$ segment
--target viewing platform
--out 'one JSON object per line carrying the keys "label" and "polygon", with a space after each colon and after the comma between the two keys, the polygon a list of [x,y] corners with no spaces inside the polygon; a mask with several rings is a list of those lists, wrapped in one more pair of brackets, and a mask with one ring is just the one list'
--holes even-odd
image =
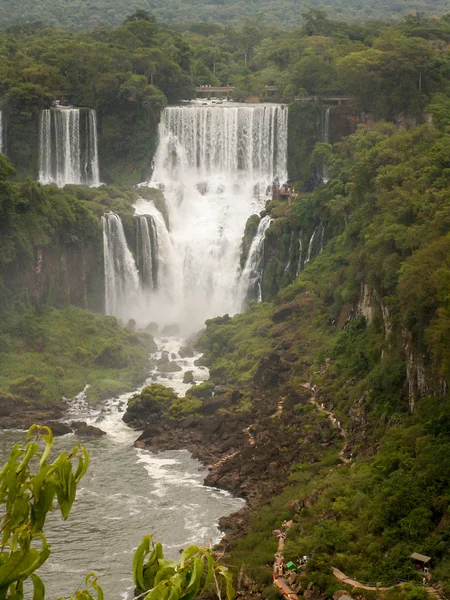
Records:
{"label": "viewing platform", "polygon": [[[225,97],[229,99],[231,94],[234,92],[235,88],[234,86],[208,86],[200,86],[195,88],[196,94],[197,96],[209,98],[214,95],[216,95],[219,97]],[[265,85],[264,88],[264,92],[263,97],[265,98],[277,95],[281,89],[277,86],[273,86]]]}
{"label": "viewing platform", "polygon": [[306,102],[311,101],[323,103],[328,104],[341,105],[345,105],[352,104],[353,99],[350,97],[332,97],[310,96],[306,96],[302,97],[294,97],[295,102]]}

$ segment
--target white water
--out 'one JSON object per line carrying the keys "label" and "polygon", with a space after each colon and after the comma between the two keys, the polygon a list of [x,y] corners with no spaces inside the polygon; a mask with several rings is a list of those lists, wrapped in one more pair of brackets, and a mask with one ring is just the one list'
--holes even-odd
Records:
{"label": "white water", "polygon": [[292,246],[294,238],[294,233],[292,230],[291,235],[290,242],[288,252],[288,259],[285,266],[284,271],[284,273],[288,273],[290,269],[291,265],[291,256]]}
{"label": "white water", "polygon": [[[220,517],[240,509],[244,502],[219,489],[205,487],[202,483],[207,471],[185,451],[169,451],[156,454],[132,446],[139,433],[130,429],[121,419],[130,393],[105,401],[100,408],[90,409],[83,391],[72,401],[67,420],[82,420],[107,432],[107,436],[81,440],[90,453],[90,464],[88,472],[78,487],[77,498],[68,520],[63,523],[58,512],[51,513],[47,519],[46,534],[52,553],[48,561],[38,572],[45,583],[48,598],[69,597],[83,582],[84,576],[91,570],[98,574],[107,599],[133,598],[132,567],[133,552],[144,535],[151,533],[163,544],[167,559],[179,560],[179,549],[192,544],[207,545],[217,543],[221,536],[216,523]],[[186,370],[192,370],[196,381],[200,382],[208,377],[208,369],[193,364],[197,357],[181,359],[178,353],[181,342],[173,339],[158,339],[159,350],[152,358],[159,359],[164,351],[168,351],[182,368],[181,372],[161,376],[155,369],[147,383],[158,382],[171,386],[182,396],[190,385],[181,383]],[[0,459],[6,459],[13,444],[24,441],[25,432],[3,430],[0,434]],[[70,448],[77,442],[73,435],[55,439],[55,452]]]}
{"label": "white water", "polygon": [[[331,107],[328,107],[325,112],[324,121],[322,140],[324,142],[329,143],[329,131],[330,115]],[[323,183],[328,183],[330,179],[327,165],[324,159],[322,170],[322,179]]]}
{"label": "white water", "polygon": [[298,242],[299,244],[299,257],[297,265],[296,273],[296,277],[298,276],[301,270],[302,264],[302,256],[303,252],[302,239],[302,231],[300,231],[299,236]]}
{"label": "white water", "polygon": [[139,301],[140,296],[139,275],[131,252],[128,248],[122,223],[118,215],[111,212],[102,216],[103,230],[104,260],[106,313],[127,319],[129,308]]}
{"label": "white water", "polygon": [[262,209],[270,191],[272,182],[277,175],[280,181],[286,178],[287,108],[280,105],[201,107],[197,106],[169,107],[163,113],[159,131],[160,140],[154,163],[154,173],[148,185],[161,188],[166,199],[170,224],[170,232],[161,215],[152,202],[142,201],[136,206],[137,215],[152,215],[157,230],[158,246],[158,288],[144,294],[139,303],[116,308],[110,315],[134,317],[137,322],[178,323],[188,331],[198,329],[206,319],[221,314],[239,312],[254,280],[244,279],[251,274],[248,268],[239,273],[239,262],[241,243],[246,221],[250,215]]}
{"label": "white water", "polygon": [[4,153],[4,133],[3,128],[4,130],[3,123],[3,114],[1,110],[0,113],[0,153]]}
{"label": "white water", "polygon": [[158,242],[152,217],[142,215],[137,218],[137,247],[138,267],[142,289],[154,289],[157,285],[157,254]]}
{"label": "white water", "polygon": [[317,229],[317,227],[316,227],[313,232],[309,241],[308,247],[307,256],[305,260],[305,265],[310,262],[311,258],[313,243],[316,235]]}
{"label": "white water", "polygon": [[262,292],[261,285],[263,273],[264,245],[266,232],[271,223],[270,215],[266,215],[259,223],[257,231],[250,247],[248,256],[242,274],[240,283],[239,296],[241,299],[243,311],[247,306],[249,301],[254,300],[258,302],[262,302]]}
{"label": "white water", "polygon": [[40,117],[39,146],[39,181],[45,184],[55,183],[60,187],[69,184],[79,184],[95,186],[100,185],[98,159],[96,117],[94,109],[85,109],[82,113],[79,109],[58,107],[50,109],[43,110]]}

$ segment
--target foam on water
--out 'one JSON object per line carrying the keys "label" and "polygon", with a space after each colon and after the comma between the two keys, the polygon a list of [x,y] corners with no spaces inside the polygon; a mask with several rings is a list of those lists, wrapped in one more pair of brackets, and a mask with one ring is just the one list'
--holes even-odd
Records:
{"label": "foam on water", "polygon": [[[48,597],[53,598],[72,595],[75,589],[83,583],[84,574],[92,570],[98,574],[106,597],[120,597],[124,600],[134,597],[131,576],[133,552],[145,534],[152,533],[164,546],[167,558],[176,560],[179,556],[178,550],[191,544],[203,545],[216,542],[222,537],[217,525],[219,517],[243,507],[243,501],[217,489],[205,487],[202,483],[207,471],[186,451],[161,452],[156,454],[132,446],[139,433],[130,429],[121,419],[130,393],[106,400],[100,407],[90,408],[86,398],[87,387],[72,400],[67,420],[83,420],[106,431],[107,435],[100,438],[81,440],[91,454],[89,470],[79,487],[73,509],[67,521],[63,522],[57,512],[49,514],[46,530],[47,539],[52,546],[52,556],[39,572],[46,585]],[[192,364],[201,355],[179,360],[179,349],[185,342],[171,338],[158,339],[160,347],[153,358],[159,357],[164,349],[180,361],[183,371],[173,374],[170,384],[183,396],[189,385],[181,383],[185,370],[193,370],[197,382],[208,378],[208,370]],[[24,432],[3,430],[0,435],[0,455],[5,459],[13,443],[24,440]],[[55,452],[72,447],[72,435],[55,439]],[[146,384],[155,381],[169,383],[154,370]]]}

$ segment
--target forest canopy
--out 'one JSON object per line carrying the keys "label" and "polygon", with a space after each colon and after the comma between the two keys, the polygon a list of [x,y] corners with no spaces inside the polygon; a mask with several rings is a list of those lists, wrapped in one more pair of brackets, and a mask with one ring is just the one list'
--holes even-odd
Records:
{"label": "forest canopy", "polygon": [[142,9],[150,12],[158,19],[178,28],[182,28],[199,21],[238,24],[244,19],[257,17],[261,22],[278,24],[283,28],[295,28],[302,24],[302,13],[311,8],[318,8],[327,12],[331,18],[355,22],[378,19],[401,19],[405,14],[424,13],[431,15],[442,14],[448,10],[448,0],[242,0],[191,0],[187,3],[180,0],[140,0],[134,3],[124,3],[119,0],[67,0],[63,3],[56,3],[49,0],[0,0],[0,28],[23,22],[43,21],[49,25],[71,29],[90,29],[107,24],[118,26],[129,13],[136,9]]}

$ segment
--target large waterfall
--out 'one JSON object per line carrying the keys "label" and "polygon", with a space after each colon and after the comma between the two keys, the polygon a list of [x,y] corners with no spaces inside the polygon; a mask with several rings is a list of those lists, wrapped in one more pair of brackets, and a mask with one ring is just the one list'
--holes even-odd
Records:
{"label": "large waterfall", "polygon": [[[138,249],[137,258],[142,290],[141,301],[130,308],[128,314],[139,321],[175,322],[193,329],[202,325],[205,319],[228,312],[232,314],[240,311],[246,298],[260,296],[254,268],[239,269],[241,243],[246,221],[250,214],[261,212],[276,176],[281,181],[286,180],[287,128],[287,108],[280,105],[255,106],[197,106],[169,107],[163,112],[159,132],[159,145],[155,158],[153,175],[149,185],[163,191],[168,217],[166,221],[152,202],[142,200],[137,206]],[[265,230],[256,245],[262,248]],[[141,219],[148,214],[147,221]]]}
{"label": "large waterfall", "polygon": [[39,180],[44,184],[56,183],[60,188],[67,184],[79,184],[95,186],[100,184],[98,160],[96,114],[93,109],[82,109],[59,107],[43,110],[40,119],[39,146]]}

